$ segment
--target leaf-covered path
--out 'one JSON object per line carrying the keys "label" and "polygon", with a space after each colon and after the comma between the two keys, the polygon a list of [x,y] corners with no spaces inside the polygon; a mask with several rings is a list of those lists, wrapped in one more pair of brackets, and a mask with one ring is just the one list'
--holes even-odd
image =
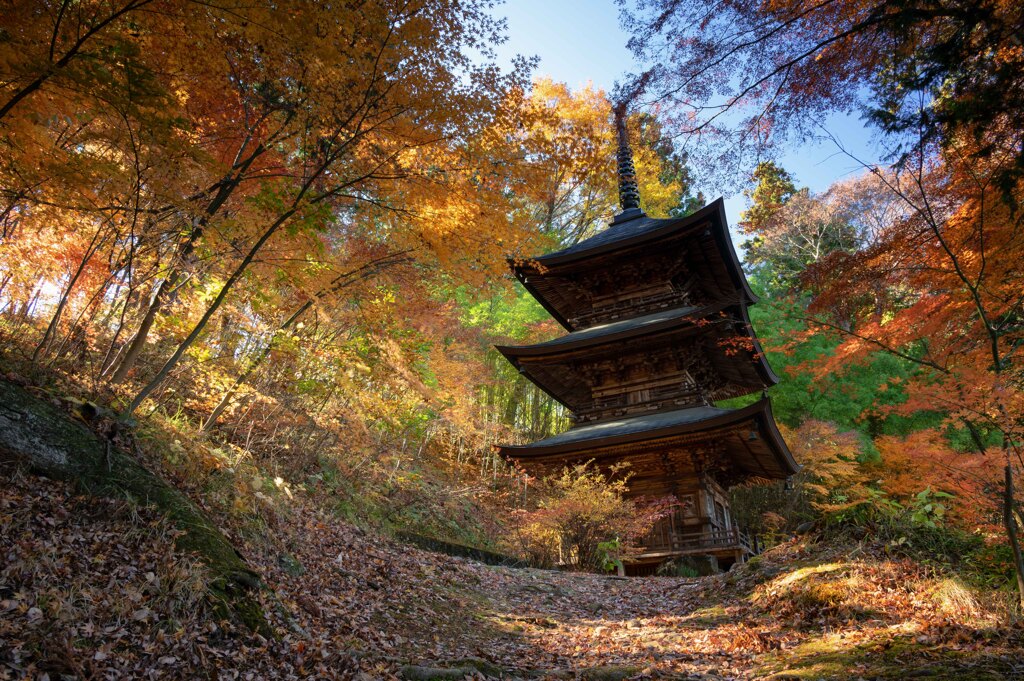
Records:
{"label": "leaf-covered path", "polygon": [[867,545],[850,553],[792,541],[742,569],[712,578],[621,578],[497,567],[415,549],[346,524],[298,500],[287,514],[264,514],[264,533],[247,541],[235,534],[242,552],[266,578],[265,605],[281,638],[267,641],[216,619],[198,591],[203,582],[193,561],[173,553],[173,534],[159,518],[123,503],[78,497],[65,485],[7,471],[0,487],[0,678],[223,678],[461,678],[469,676],[556,678],[906,678],[1020,678],[1024,673],[1021,629],[998,624],[983,596],[931,568],[889,557]]}

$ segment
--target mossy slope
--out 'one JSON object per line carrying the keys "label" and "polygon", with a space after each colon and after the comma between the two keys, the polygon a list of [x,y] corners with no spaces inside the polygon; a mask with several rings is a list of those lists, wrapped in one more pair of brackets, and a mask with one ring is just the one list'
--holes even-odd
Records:
{"label": "mossy slope", "polygon": [[182,533],[177,541],[177,549],[198,556],[210,572],[209,591],[225,613],[231,613],[253,630],[268,636],[272,633],[253,594],[260,586],[259,576],[249,568],[228,540],[205,514],[182,493],[148,470],[132,457],[98,436],[57,407],[12,384],[0,380],[0,456],[26,463],[34,472],[53,478],[72,482],[88,493],[100,496],[125,496],[155,508],[166,515]]}

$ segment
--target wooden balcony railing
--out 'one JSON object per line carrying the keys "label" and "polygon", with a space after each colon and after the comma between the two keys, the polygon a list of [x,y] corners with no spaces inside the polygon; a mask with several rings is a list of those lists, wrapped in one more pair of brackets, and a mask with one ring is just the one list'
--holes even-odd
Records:
{"label": "wooden balcony railing", "polygon": [[710,550],[734,548],[743,550],[749,553],[758,553],[756,542],[751,542],[750,538],[736,527],[716,529],[707,532],[695,533],[681,533],[676,531],[667,524],[656,527],[652,533],[644,543],[644,554],[667,553],[695,553],[705,550]]}

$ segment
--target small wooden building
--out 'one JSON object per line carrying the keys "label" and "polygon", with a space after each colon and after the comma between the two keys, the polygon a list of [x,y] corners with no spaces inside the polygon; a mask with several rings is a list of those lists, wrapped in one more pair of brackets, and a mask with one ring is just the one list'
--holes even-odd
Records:
{"label": "small wooden building", "polygon": [[[671,557],[691,554],[715,556],[724,568],[756,551],[731,517],[727,492],[731,486],[785,479],[799,469],[775,425],[766,389],[777,382],[751,327],[746,307],[756,302],[733,249],[721,199],[684,218],[656,219],[641,213],[628,147],[620,131],[620,197],[623,210],[604,231],[567,249],[512,264],[515,276],[568,332],[562,337],[535,345],[497,348],[518,370],[572,412],[573,425],[569,431],[530,444],[500,446],[501,453],[537,475],[557,471],[563,466],[592,459],[605,468],[623,460],[629,462],[631,496],[675,496],[680,503],[678,511],[655,527],[630,572],[644,574]],[[762,392],[762,398],[741,409],[715,407],[719,400]]]}

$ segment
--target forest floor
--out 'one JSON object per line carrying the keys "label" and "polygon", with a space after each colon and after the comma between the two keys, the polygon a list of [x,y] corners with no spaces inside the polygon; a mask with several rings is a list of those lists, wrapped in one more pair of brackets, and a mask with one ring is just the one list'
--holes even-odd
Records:
{"label": "forest floor", "polygon": [[948,571],[888,556],[883,547],[863,543],[840,547],[796,539],[729,573],[705,578],[628,578],[492,566],[417,549],[353,526],[296,495],[286,511],[267,515],[264,530],[247,538],[234,532],[233,540],[268,585],[261,598],[279,639],[263,639],[216,618],[204,595],[202,570],[192,558],[175,553],[173,529],[151,512],[128,502],[78,497],[68,485],[38,478],[8,467],[0,470],[0,679],[210,678],[215,679],[332,678],[572,678],[609,679],[640,678],[732,679],[1024,678],[1024,628],[1004,621],[1006,594],[969,587]]}

